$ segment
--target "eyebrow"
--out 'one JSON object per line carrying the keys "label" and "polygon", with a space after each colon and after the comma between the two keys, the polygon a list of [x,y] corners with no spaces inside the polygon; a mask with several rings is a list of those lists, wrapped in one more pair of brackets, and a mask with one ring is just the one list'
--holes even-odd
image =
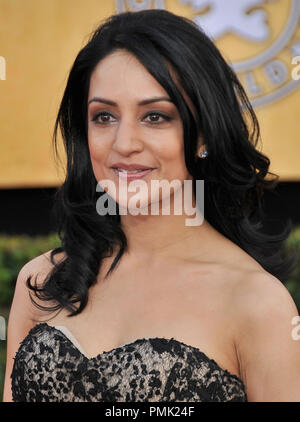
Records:
{"label": "eyebrow", "polygon": [[[166,97],[155,97],[151,98],[142,100],[137,103],[140,107],[140,105],[145,105],[150,103],[164,101],[173,102],[170,98]],[[118,104],[110,100],[99,97],[94,97],[88,101],[88,105],[93,102],[99,102],[114,106],[118,106],[116,105]]]}

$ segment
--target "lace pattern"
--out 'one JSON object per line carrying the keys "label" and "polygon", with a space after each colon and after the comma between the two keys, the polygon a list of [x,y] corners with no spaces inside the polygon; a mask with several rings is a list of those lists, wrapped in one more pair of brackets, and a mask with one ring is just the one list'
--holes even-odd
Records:
{"label": "lace pattern", "polygon": [[140,339],[100,354],[93,358],[86,357],[70,340],[62,331],[45,323],[40,323],[31,329],[26,338],[22,341],[14,359],[13,369],[11,373],[13,401],[18,402],[136,402],[140,401],[145,402],[165,401],[170,402],[202,402],[247,401],[245,386],[240,378],[224,369],[220,368],[216,362],[208,357],[198,349],[173,339],[156,338]]}

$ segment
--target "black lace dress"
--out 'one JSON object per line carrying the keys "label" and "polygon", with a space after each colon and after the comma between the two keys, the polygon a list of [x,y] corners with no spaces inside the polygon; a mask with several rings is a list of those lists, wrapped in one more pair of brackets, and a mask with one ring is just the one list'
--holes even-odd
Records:
{"label": "black lace dress", "polygon": [[198,349],[171,338],[143,338],[102,353],[93,358],[88,358],[83,352],[79,344],[62,330],[43,322],[34,326],[22,342],[14,358],[14,363],[11,376],[13,401],[18,402],[179,402],[206,402],[247,401],[245,386],[240,378],[224,369]]}

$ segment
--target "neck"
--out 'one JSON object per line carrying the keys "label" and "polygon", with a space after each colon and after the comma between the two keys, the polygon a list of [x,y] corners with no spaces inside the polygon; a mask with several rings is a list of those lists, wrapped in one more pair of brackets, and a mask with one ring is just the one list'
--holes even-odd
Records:
{"label": "neck", "polygon": [[[168,215],[162,215],[161,210],[162,210],[161,203],[159,215],[153,215],[149,211],[147,215],[131,215],[129,212],[125,215],[121,215],[121,223],[128,242],[128,254],[136,261],[149,259],[149,262],[169,258],[182,258],[194,256],[205,256],[208,252],[208,248],[212,240],[214,230],[204,218],[196,204],[194,196],[192,207],[182,207],[182,212],[179,216],[174,213],[174,206],[173,206]],[[191,210],[195,211],[191,215]],[[174,200],[170,202],[174,204]]]}

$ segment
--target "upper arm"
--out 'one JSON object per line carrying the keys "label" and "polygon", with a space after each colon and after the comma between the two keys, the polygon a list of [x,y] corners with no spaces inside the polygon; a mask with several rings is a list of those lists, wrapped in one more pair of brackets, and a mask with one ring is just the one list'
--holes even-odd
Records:
{"label": "upper arm", "polygon": [[[45,258],[48,253],[39,256],[30,261],[22,267],[18,275],[15,287],[14,295],[10,310],[7,327],[7,343],[6,362],[5,377],[3,397],[4,402],[12,401],[11,380],[10,376],[12,372],[14,362],[14,358],[21,342],[22,342],[30,330],[35,325],[39,312],[37,308],[32,302],[29,296],[29,290],[26,285],[26,281],[29,276],[33,276],[30,283],[34,282],[35,276],[39,275],[37,279],[39,283],[50,269],[49,260]],[[36,302],[41,303],[35,296],[31,290],[30,293]]]}
{"label": "upper arm", "polygon": [[286,288],[279,280],[268,273],[259,273],[250,277],[245,283],[239,284],[238,292],[235,296],[235,306],[238,312],[238,332],[236,340],[236,345],[242,378],[246,386],[246,390],[249,401],[300,401],[300,336],[295,334],[297,329],[294,324],[298,322],[298,330],[300,334],[300,327],[297,308],[290,294]]}

